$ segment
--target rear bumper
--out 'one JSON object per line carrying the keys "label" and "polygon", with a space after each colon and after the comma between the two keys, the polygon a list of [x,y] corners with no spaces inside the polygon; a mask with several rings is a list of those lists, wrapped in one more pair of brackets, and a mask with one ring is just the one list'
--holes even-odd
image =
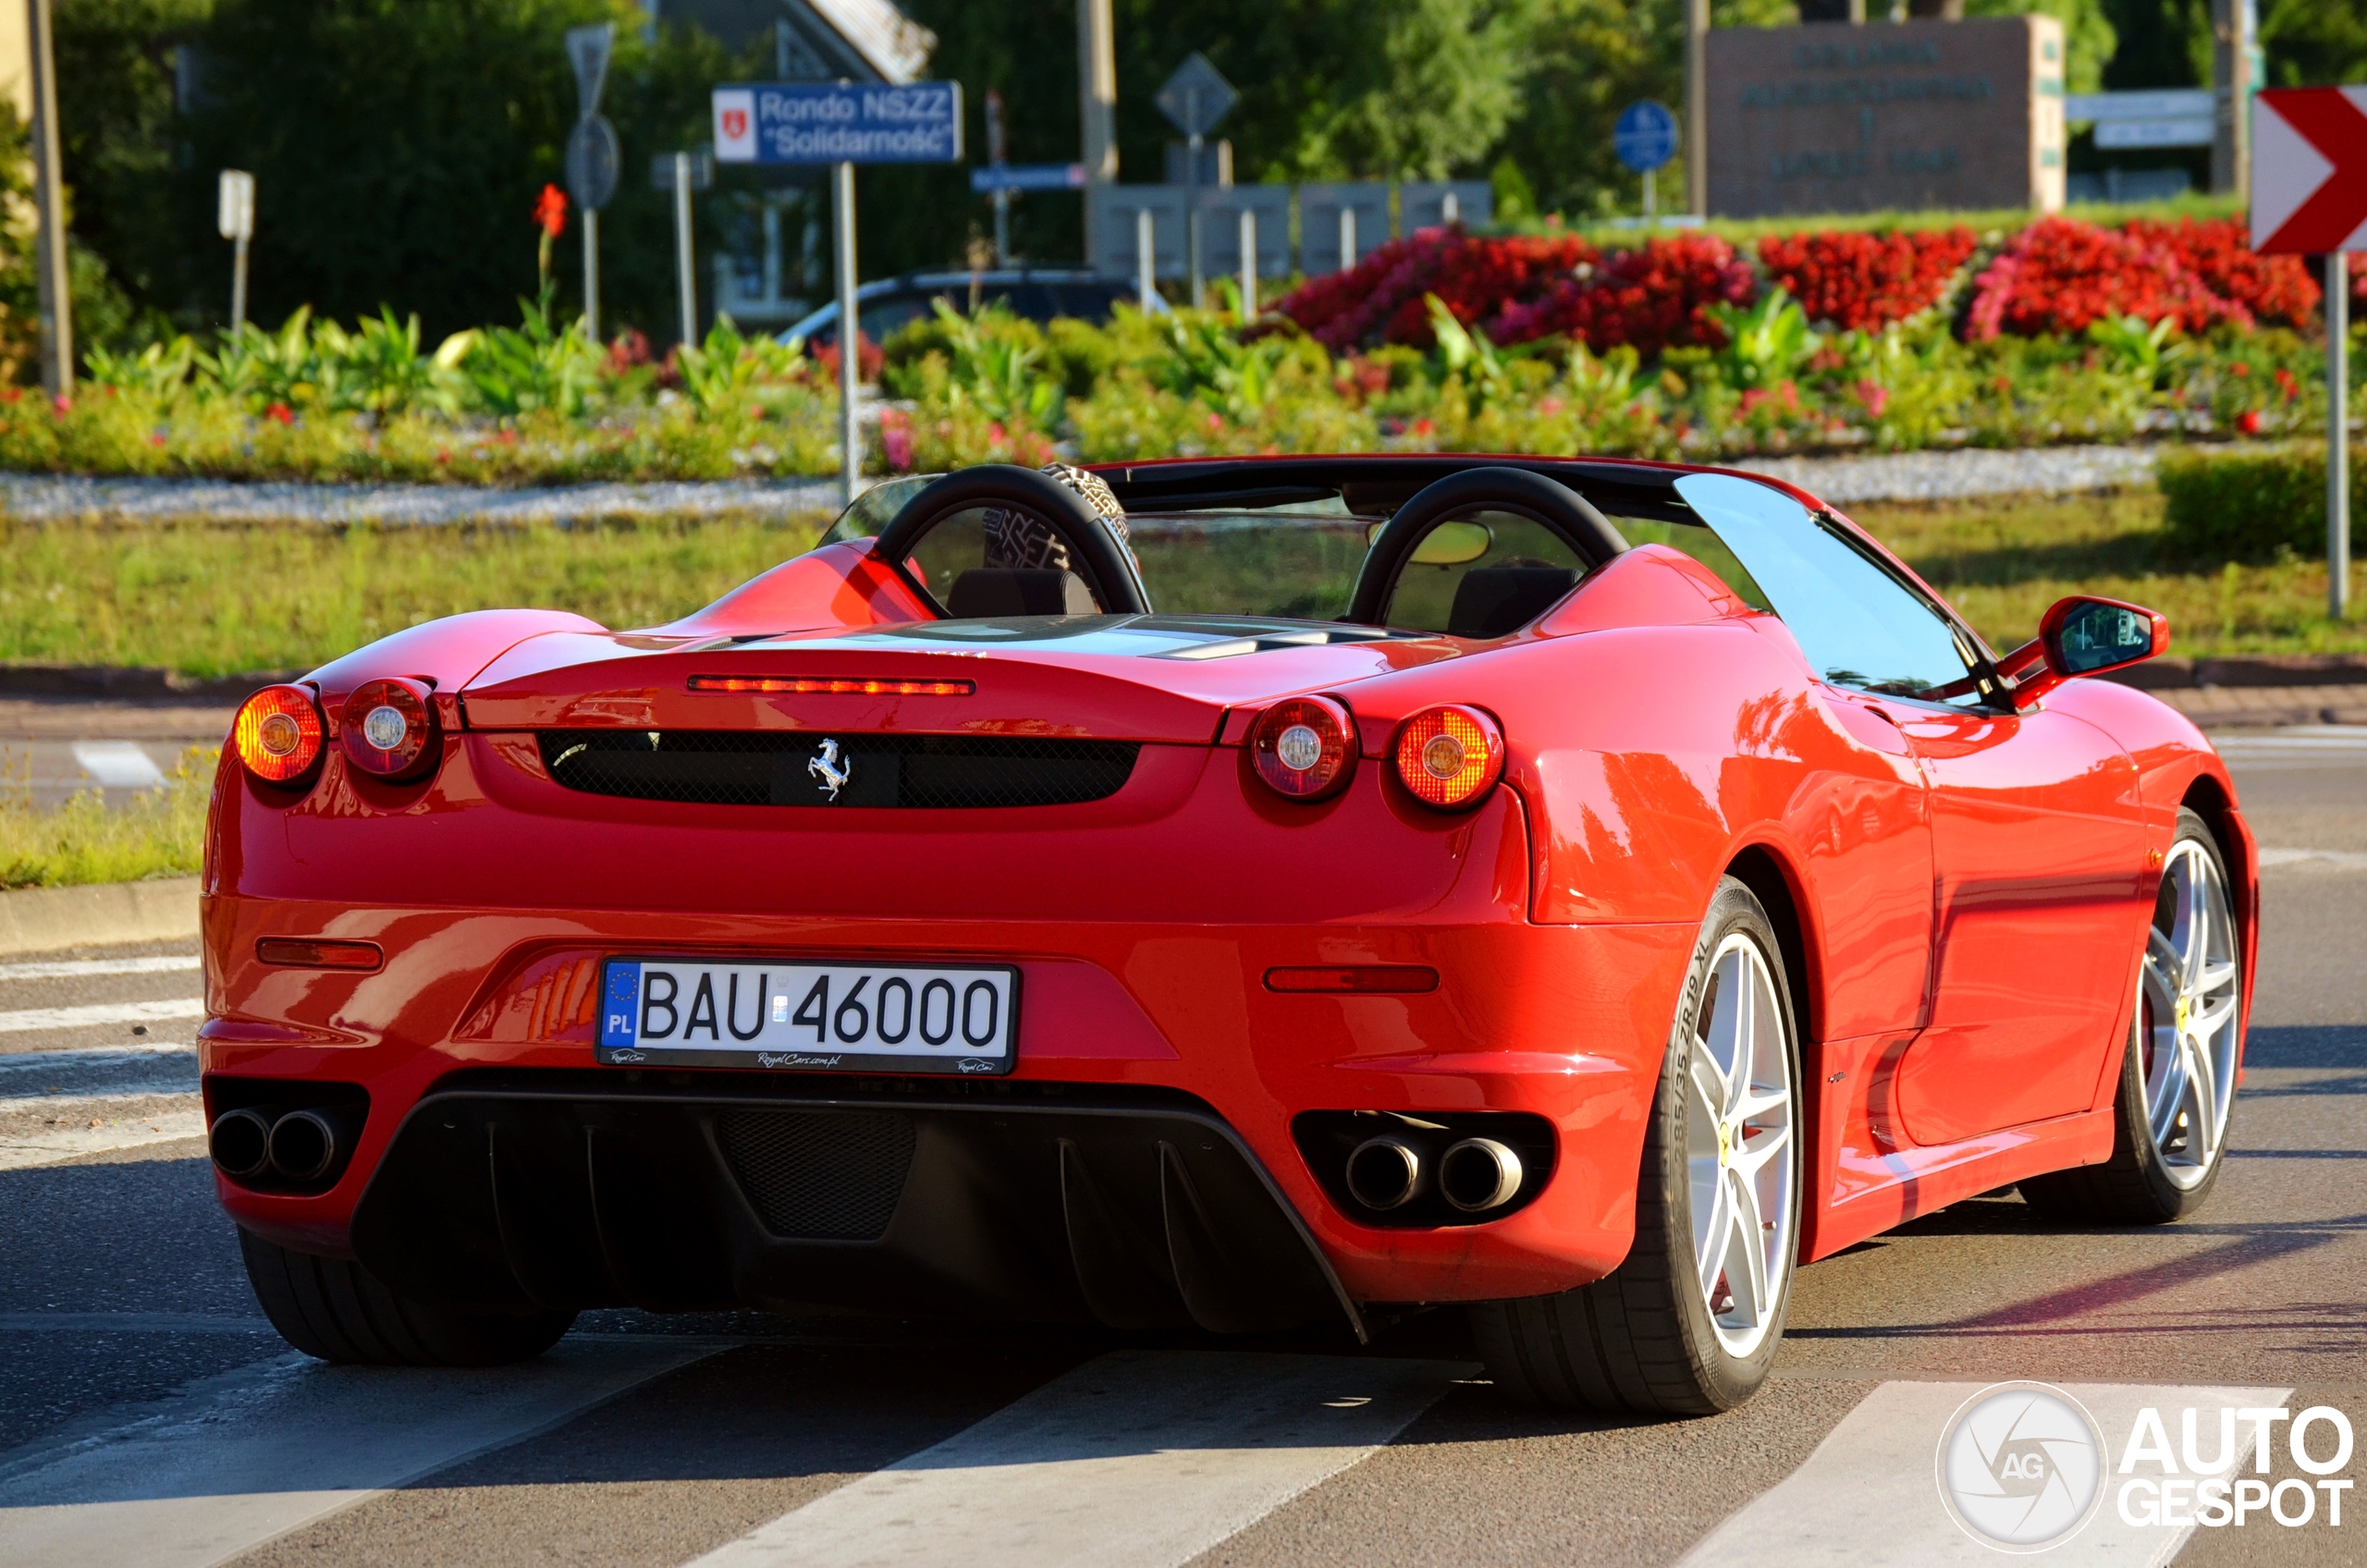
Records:
{"label": "rear bumper", "polygon": [[1118,1329],[1198,1327],[1220,1333],[1272,1330],[1356,1313],[1307,1231],[1241,1140],[1212,1112],[1184,1096],[1040,1086],[1033,1093],[966,1094],[967,1084],[865,1092],[727,1072],[677,1088],[601,1073],[521,1075],[477,1072],[459,1077],[416,1105],[393,1138],[356,1210],[351,1237],[359,1259],[400,1294],[490,1309],[629,1305],[661,1311],[727,1307],[844,1308],[970,1319],[1098,1321]]}

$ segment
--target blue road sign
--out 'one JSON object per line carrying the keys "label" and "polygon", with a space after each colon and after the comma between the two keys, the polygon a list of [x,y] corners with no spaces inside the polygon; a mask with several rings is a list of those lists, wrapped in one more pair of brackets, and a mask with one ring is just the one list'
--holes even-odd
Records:
{"label": "blue road sign", "polygon": [[1669,163],[1674,155],[1678,140],[1677,123],[1670,109],[1656,101],[1645,100],[1632,104],[1620,115],[1613,130],[1614,152],[1622,164],[1632,171],[1642,173],[1656,170]]}
{"label": "blue road sign", "polygon": [[1079,164],[1033,165],[991,165],[971,170],[971,182],[974,192],[1082,190],[1086,183],[1085,165]]}
{"label": "blue road sign", "polygon": [[715,157],[728,163],[778,165],[959,163],[963,155],[960,86],[954,81],[923,81],[905,86],[779,83],[736,84],[713,90]]}

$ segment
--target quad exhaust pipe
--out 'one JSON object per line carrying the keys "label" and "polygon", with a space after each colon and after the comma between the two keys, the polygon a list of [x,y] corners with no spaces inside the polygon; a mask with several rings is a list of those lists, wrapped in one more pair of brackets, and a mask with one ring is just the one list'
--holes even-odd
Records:
{"label": "quad exhaust pipe", "polygon": [[1367,1208],[1386,1211],[1414,1200],[1427,1188],[1429,1171],[1420,1150],[1405,1139],[1391,1134],[1368,1139],[1351,1152],[1345,1165],[1345,1181],[1352,1196]]}
{"label": "quad exhaust pipe", "polygon": [[1462,1138],[1433,1157],[1421,1141],[1393,1133],[1368,1138],[1349,1153],[1343,1176],[1351,1196],[1367,1208],[1383,1212],[1403,1207],[1434,1189],[1450,1206],[1465,1213],[1481,1214],[1504,1207],[1519,1195],[1524,1175],[1520,1156],[1499,1140],[1482,1137]]}
{"label": "quad exhaust pipe", "polygon": [[337,1166],[351,1132],[338,1114],[308,1108],[276,1113],[249,1107],[228,1110],[214,1121],[209,1133],[210,1154],[218,1170],[234,1181],[249,1182],[270,1176],[300,1187],[317,1182]]}
{"label": "quad exhaust pipe", "polygon": [[1518,1153],[1498,1140],[1470,1137],[1450,1145],[1439,1161],[1439,1190],[1451,1205],[1466,1213],[1486,1212],[1509,1203],[1519,1192],[1524,1173]]}

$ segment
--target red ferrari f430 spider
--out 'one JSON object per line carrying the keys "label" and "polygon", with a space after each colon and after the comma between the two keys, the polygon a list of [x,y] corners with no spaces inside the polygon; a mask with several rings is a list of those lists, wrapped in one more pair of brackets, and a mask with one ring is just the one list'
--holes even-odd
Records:
{"label": "red ferrari f430 spider", "polygon": [[1814,496],[1746,473],[1605,460],[1357,455],[973,471],[880,484],[804,553],[671,624],[618,631],[558,611],[482,611],[411,628],[246,703],[215,783],[203,880],[203,1084],[216,1176],[263,1307],[293,1345],[335,1361],[488,1363],[539,1354],[586,1307],[768,1308],[1255,1332],[1462,1305],[1500,1388],[1525,1401],[1693,1414],[1735,1406],[1768,1375],[1797,1266],[1969,1195],[2014,1183],[2042,1211],[2093,1222],[2159,1223],[2190,1211],[2215,1180],[2238,1075],[2256,926],[2256,853],[2226,768],[2190,724],[2140,691],[2093,677],[2163,651],[2161,616],[2100,598],[2057,604],[2030,644],[1999,655],[1886,550]]}

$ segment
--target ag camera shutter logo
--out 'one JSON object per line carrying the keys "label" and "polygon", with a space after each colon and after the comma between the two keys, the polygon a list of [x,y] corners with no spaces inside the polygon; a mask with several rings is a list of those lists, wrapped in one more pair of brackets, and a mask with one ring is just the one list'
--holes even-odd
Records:
{"label": "ag camera shutter logo", "polygon": [[2105,1455],[2102,1431],[2086,1409],[2064,1390],[2039,1382],[2014,1382],[1985,1389],[1961,1405],[1944,1428],[1936,1458],[1936,1476],[1941,1498],[1956,1524],[1981,1544],[2019,1554],[2047,1550],[2069,1539],[2090,1522],[2103,1501]]}

